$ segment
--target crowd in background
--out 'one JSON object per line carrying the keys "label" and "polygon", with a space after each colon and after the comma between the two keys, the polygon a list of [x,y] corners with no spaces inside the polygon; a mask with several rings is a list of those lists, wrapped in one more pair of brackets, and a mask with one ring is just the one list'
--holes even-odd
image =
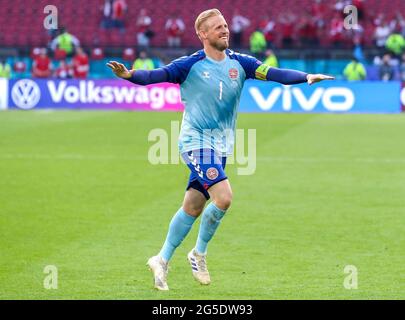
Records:
{"label": "crowd in background", "polygon": [[[374,58],[374,63],[379,69],[379,79],[388,81],[395,78],[395,70],[400,70],[401,79],[405,81],[405,18],[398,12],[394,18],[386,17],[383,13],[376,16],[367,14],[367,0],[337,0],[333,1],[315,0],[311,8],[298,16],[288,9],[278,17],[272,17],[265,15],[258,21],[251,21],[238,9],[234,10],[229,26],[231,34],[232,48],[242,48],[246,31],[255,23],[255,29],[249,36],[249,48],[251,53],[272,66],[278,66],[278,62],[274,52],[280,47],[284,49],[293,48],[308,48],[320,46],[321,37],[327,37],[330,44],[333,48],[353,48],[353,59],[344,70],[343,74],[347,80],[364,80],[367,76],[364,53],[364,44],[365,24],[372,22],[373,28],[373,43],[379,50],[380,54]],[[137,46],[144,49],[148,48],[157,28],[153,23],[153,19],[148,14],[146,10],[141,10],[136,22],[138,28],[137,39]],[[172,14],[168,19],[164,28],[167,34],[167,46],[172,47],[180,47],[182,43],[182,36],[185,31],[185,25],[183,19],[177,14]],[[109,23],[113,27],[123,28],[123,21],[126,8],[125,0],[106,0],[104,7],[105,19],[114,19],[117,15],[121,19],[119,23]],[[358,20],[355,28],[345,28],[344,22],[346,17],[343,9],[349,5],[353,5],[357,8]],[[325,19],[328,10],[333,10],[333,18],[329,21]],[[115,10],[105,10],[114,6],[119,8]]]}
{"label": "crowd in background", "polygon": [[[363,80],[367,78],[366,61],[364,54],[364,24],[372,22],[374,30],[373,35],[373,40],[380,53],[375,57],[373,62],[379,69],[379,79],[388,81],[395,78],[395,72],[399,72],[401,79],[405,82],[405,18],[398,12],[394,18],[386,17],[383,13],[372,17],[373,21],[366,20],[373,16],[367,13],[367,0],[337,0],[333,1],[315,0],[311,8],[299,15],[287,10],[277,17],[264,15],[256,21],[252,21],[243,15],[240,10],[235,9],[229,23],[232,47],[237,49],[242,47],[246,36],[249,40],[249,48],[251,53],[271,66],[278,67],[279,63],[275,53],[278,49],[301,48],[313,48],[319,46],[322,38],[326,36],[331,46],[335,48],[351,48],[353,52],[353,59],[342,72],[347,80]],[[100,29],[106,31],[116,29],[124,35],[126,31],[126,23],[135,23],[137,28],[136,40],[138,57],[135,57],[135,50],[128,49],[133,60],[133,69],[152,69],[156,67],[153,62],[148,56],[148,50],[156,33],[165,30],[168,47],[182,47],[182,40],[185,32],[195,32],[187,29],[183,19],[176,13],[170,14],[164,26],[156,26],[145,8],[140,11],[135,21],[127,21],[128,6],[125,0],[106,0],[100,9],[101,20]],[[38,78],[44,77],[69,78],[87,78],[89,71],[89,64],[95,53],[91,52],[86,53],[80,46],[80,35],[73,35],[65,28],[61,28],[55,33],[47,48],[35,48],[31,55],[33,60],[32,69],[32,76]],[[350,4],[356,5],[358,12],[358,23],[355,29],[345,28],[344,22],[345,18],[344,7]],[[19,65],[11,67],[4,61],[0,60],[0,77],[10,77],[12,70],[18,72]],[[328,10],[333,10],[333,18],[329,20],[324,19]],[[246,34],[247,29],[251,30],[254,24],[254,31],[250,34]],[[52,61],[57,61],[56,65]]]}
{"label": "crowd in background", "polygon": [[[118,29],[123,33],[125,33],[125,20],[128,6],[125,0],[106,0],[102,8],[103,18],[100,27],[103,29]],[[138,47],[147,48],[150,44],[150,40],[156,35],[152,24],[153,20],[148,14],[146,9],[141,9],[135,22],[137,29],[136,39]],[[170,47],[180,47],[182,44],[182,36],[185,30],[185,24],[182,18],[176,13],[172,13],[168,18],[164,27],[167,37],[167,45]]]}
{"label": "crowd in background", "polygon": [[[249,41],[249,45],[252,53],[263,54],[269,48],[281,48],[309,48],[318,46],[323,38],[335,48],[343,48],[364,44],[365,24],[373,23],[374,32],[373,37],[375,46],[382,49],[386,49],[397,56],[401,55],[405,48],[405,18],[398,12],[394,18],[380,14],[376,16],[367,13],[367,0],[337,0],[333,1],[321,0],[315,0],[310,8],[298,15],[288,8],[281,14],[274,17],[264,14],[254,21],[244,16],[240,9],[235,9],[229,22],[229,26],[231,33],[232,47],[237,48],[243,47],[245,36]],[[186,27],[183,18],[177,13],[170,14],[164,26],[154,26],[153,18],[145,9],[141,9],[135,21],[137,29],[137,46],[145,48],[149,47],[152,40],[157,32],[165,31],[168,47],[182,47],[182,40]],[[102,8],[103,18],[100,28],[107,29],[117,28],[125,33],[126,16],[128,8],[125,0],[106,0]],[[345,28],[344,22],[346,16],[343,9],[348,5],[356,6],[358,13],[358,23],[355,29]],[[253,26],[255,31],[246,35],[246,31]],[[326,21],[326,17],[332,11],[332,19]],[[192,33],[195,30],[186,30]]]}

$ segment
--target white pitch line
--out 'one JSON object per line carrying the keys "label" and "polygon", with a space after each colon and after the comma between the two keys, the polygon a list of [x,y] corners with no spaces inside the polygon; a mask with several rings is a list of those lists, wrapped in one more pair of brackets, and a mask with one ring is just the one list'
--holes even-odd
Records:
{"label": "white pitch line", "polygon": [[320,158],[316,158],[294,157],[257,157],[257,161],[272,162],[291,162],[314,163],[336,162],[349,163],[357,162],[362,163],[405,163],[405,158],[396,158],[398,159],[390,158],[334,158],[330,157]]}
{"label": "white pitch line", "polygon": [[143,157],[139,156],[125,156],[103,155],[93,155],[71,154],[51,155],[47,154],[0,154],[0,159],[18,159],[41,160],[132,160],[136,161],[143,160],[148,160],[147,156]]}
{"label": "white pitch line", "polygon": [[[141,161],[148,161],[148,155],[140,156],[103,155],[66,154],[54,155],[46,154],[35,154],[23,153],[13,154],[9,153],[7,154],[0,154],[0,159],[17,159],[40,160],[118,160]],[[352,162],[367,164],[383,163],[390,164],[405,164],[405,158],[339,158],[327,157],[321,158],[299,157],[264,157],[260,156],[256,158],[257,162],[288,162],[311,163],[326,163],[330,162],[347,163],[354,163]],[[254,161],[254,159],[248,161]]]}

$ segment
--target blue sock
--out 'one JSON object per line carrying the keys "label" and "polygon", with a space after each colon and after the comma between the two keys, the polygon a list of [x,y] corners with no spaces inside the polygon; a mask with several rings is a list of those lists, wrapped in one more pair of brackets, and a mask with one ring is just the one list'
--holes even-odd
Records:
{"label": "blue sock", "polygon": [[208,242],[210,241],[219,225],[221,220],[225,214],[226,211],[219,209],[212,201],[204,211],[202,215],[200,227],[197,241],[195,249],[199,254],[206,254]]}
{"label": "blue sock", "polygon": [[167,263],[170,260],[176,248],[178,247],[189,232],[196,218],[187,214],[181,207],[173,217],[170,223],[168,233],[164,244],[159,254]]}

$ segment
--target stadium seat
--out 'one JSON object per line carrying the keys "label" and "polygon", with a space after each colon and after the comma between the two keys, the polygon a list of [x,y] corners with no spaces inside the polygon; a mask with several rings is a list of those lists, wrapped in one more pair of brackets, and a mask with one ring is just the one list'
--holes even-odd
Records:
{"label": "stadium seat", "polygon": [[98,60],[102,60],[104,57],[104,52],[102,48],[97,47],[97,48],[92,49],[91,56],[91,60],[98,61]]}
{"label": "stadium seat", "polygon": [[31,51],[30,57],[32,58],[30,59],[35,59],[40,53],[41,49],[40,47],[33,47]]}
{"label": "stadium seat", "polygon": [[[156,46],[165,46],[167,41],[164,26],[169,14],[177,11],[185,22],[187,31],[184,35],[183,45],[199,47],[199,41],[192,31],[195,17],[197,13],[213,5],[207,4],[207,0],[197,0],[181,2],[177,0],[127,0],[128,10],[125,20],[126,31],[123,35],[115,30],[104,31],[100,29],[100,22],[102,18],[102,7],[104,0],[85,1],[79,0],[55,0],[51,3],[58,8],[60,26],[64,25],[73,34],[78,37],[83,46],[92,46],[96,44],[102,46],[135,46],[137,28],[135,22],[141,8],[146,8],[153,21],[152,27],[156,34],[151,43]],[[48,33],[38,21],[38,12],[43,12],[43,8],[50,2],[46,0],[15,0],[11,1],[5,1],[0,18],[1,31],[2,37],[1,44],[7,46],[44,46],[47,42]],[[268,0],[256,0],[255,5],[246,5],[244,0],[224,0],[216,5],[223,13],[230,24],[235,6],[245,7],[243,14],[253,22],[244,36],[244,45],[248,45],[248,34],[258,26],[254,22],[263,15],[267,14],[277,20],[281,13],[285,11],[285,0],[272,0],[270,6]],[[374,17],[376,12],[384,12],[388,18],[393,18],[397,12],[405,12],[405,0],[367,0],[366,15],[370,18]],[[313,0],[289,0],[289,8],[293,13],[300,14],[308,10],[313,4]],[[365,31],[364,35],[365,45],[372,45],[372,36],[375,28],[370,21],[364,24]],[[328,21],[332,17],[333,11],[330,5],[324,20]],[[328,41],[322,36],[322,44],[327,45]],[[16,19],[6,19],[8,15]],[[262,8],[258,14],[257,8]]]}
{"label": "stadium seat", "polygon": [[123,53],[123,57],[122,57],[124,61],[128,61],[133,62],[135,59],[135,50],[131,48],[126,48]]}
{"label": "stadium seat", "polygon": [[14,63],[13,70],[18,73],[22,73],[26,71],[27,69],[26,64],[22,61],[17,61]]}

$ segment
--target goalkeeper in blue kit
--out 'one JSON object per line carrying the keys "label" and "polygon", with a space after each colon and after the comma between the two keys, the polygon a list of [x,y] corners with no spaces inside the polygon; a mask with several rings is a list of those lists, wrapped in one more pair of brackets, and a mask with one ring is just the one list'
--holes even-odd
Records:
{"label": "goalkeeper in blue kit", "polygon": [[[145,85],[163,82],[167,82],[180,84],[182,101],[185,107],[179,139],[179,150],[183,159],[191,171],[182,206],[173,217],[170,223],[166,239],[159,253],[149,259],[147,263],[153,274],[155,289],[168,290],[167,280],[168,264],[176,249],[187,235],[197,218],[202,214],[196,246],[187,255],[194,278],[203,285],[207,285],[211,282],[206,260],[207,246],[232,202],[232,193],[231,186],[225,173],[226,160],[233,150],[237,109],[244,82],[248,79],[256,79],[264,81],[273,81],[288,85],[308,82],[309,85],[324,80],[330,80],[334,77],[318,74],[309,74],[292,70],[269,67],[253,57],[229,50],[229,31],[227,23],[219,10],[213,9],[202,12],[196,19],[195,30],[203,45],[203,49],[191,55],[177,59],[168,65],[151,71],[136,70],[127,70],[123,64],[113,61],[107,64],[117,76],[139,85]],[[205,207],[210,198],[211,202]]]}

